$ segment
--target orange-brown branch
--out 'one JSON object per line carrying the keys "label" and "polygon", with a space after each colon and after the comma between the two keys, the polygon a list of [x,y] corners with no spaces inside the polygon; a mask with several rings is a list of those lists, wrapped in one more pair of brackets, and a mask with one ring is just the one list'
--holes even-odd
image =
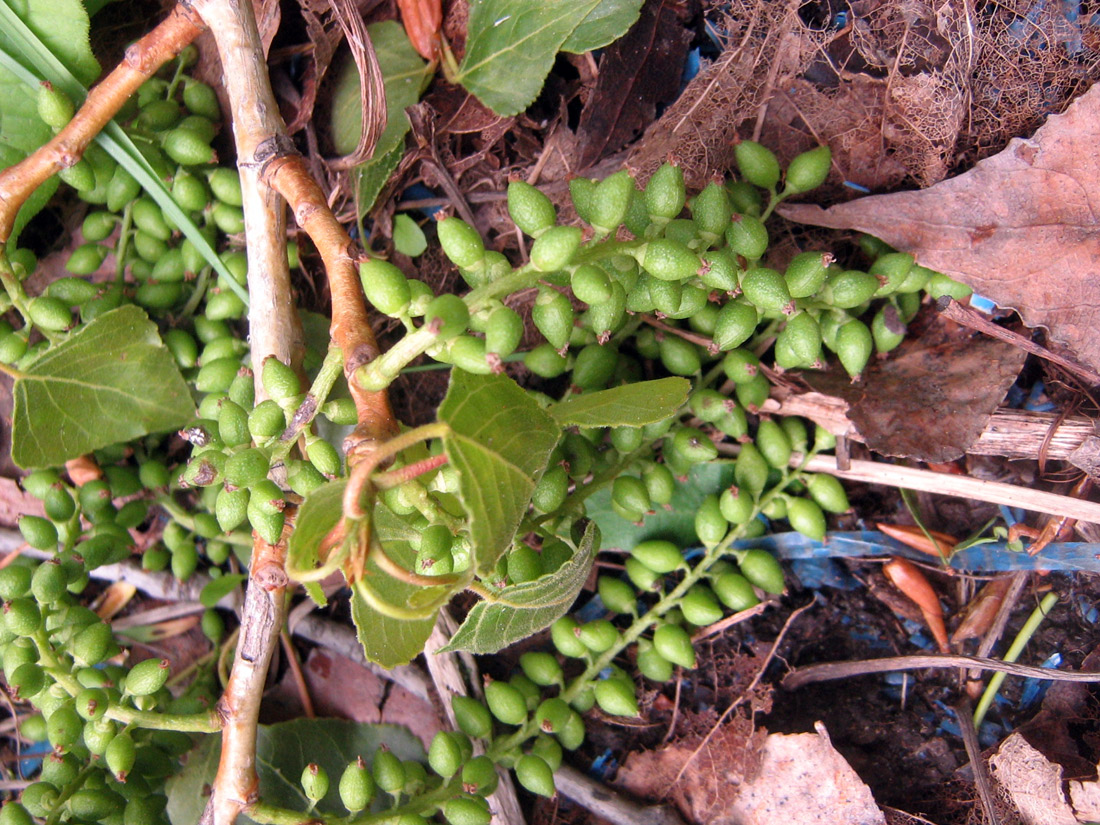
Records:
{"label": "orange-brown branch", "polygon": [[356,370],[379,355],[379,349],[371,328],[352,250],[352,240],[331,212],[323,192],[310,174],[301,155],[289,154],[274,159],[264,167],[263,176],[267,183],[287,200],[299,225],[306,231],[320,252],[328,275],[332,305],[331,338],[342,350],[345,375],[358,412],[358,426],[345,443],[350,464],[354,463],[374,444],[396,435],[398,430],[386,392],[370,392],[361,388],[355,378]]}
{"label": "orange-brown branch", "polygon": [[48,143],[19,163],[0,172],[0,242],[6,241],[10,236],[18,210],[31,194],[52,175],[75,164],[81,157],[89,144],[119,110],[128,98],[166,62],[174,57],[205,28],[200,18],[186,5],[178,4],[162,23],[127,49],[123,62],[89,92],[87,99],[70,122]]}

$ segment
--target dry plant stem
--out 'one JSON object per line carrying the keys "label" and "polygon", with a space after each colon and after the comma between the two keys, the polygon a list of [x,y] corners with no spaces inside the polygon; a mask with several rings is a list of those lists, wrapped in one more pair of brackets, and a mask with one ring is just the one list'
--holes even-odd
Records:
{"label": "dry plant stem", "polygon": [[781,680],[781,686],[788,690],[794,690],[809,684],[877,673],[926,669],[973,668],[1050,681],[1061,681],[1091,683],[1100,683],[1100,672],[1063,671],[1022,665],[997,660],[956,654],[944,655],[934,655],[928,654],[812,665],[792,671]]}
{"label": "dry plant stem", "polygon": [[[1030,573],[1026,571],[1018,571],[1012,575],[1012,580],[1010,586],[1001,603],[992,625],[980,643],[976,655],[980,657],[988,657],[992,652],[994,647],[1001,638],[1007,625],[1012,612],[1030,577]],[[975,681],[980,680],[980,671],[973,670],[968,673],[968,679]]]}
{"label": "dry plant stem", "polygon": [[972,766],[976,785],[988,825],[1000,825],[1001,821],[995,805],[993,784],[982,751],[972,717],[972,708],[967,700],[963,699],[955,705],[955,715],[958,722],[968,757]]}
{"label": "dry plant stem", "polygon": [[56,173],[75,164],[88,146],[132,94],[166,62],[174,57],[204,29],[202,21],[191,8],[181,3],[173,8],[165,20],[127,49],[122,63],[90,91],[84,103],[74,117],[53,139],[19,163],[0,172],[0,242],[9,238],[18,210],[35,189]]}
{"label": "dry plant stem", "polygon": [[944,317],[963,325],[1009,343],[1032,354],[1036,355],[1060,366],[1082,379],[1090,386],[1100,385],[1100,375],[1084,366],[1054,353],[1019,334],[995,324],[979,312],[944,295],[937,307]]}
{"label": "dry plant stem", "polygon": [[951,475],[897,465],[861,460],[852,460],[850,470],[844,471],[838,470],[831,456],[814,456],[804,467],[810,472],[828,473],[842,478],[920,491],[973,499],[1092,522],[1100,522],[1100,503],[1088,501],[1003,483],[986,481],[965,476]]}
{"label": "dry plant stem", "polygon": [[241,628],[229,682],[216,708],[223,722],[221,755],[212,795],[200,821],[206,825],[233,825],[237,816],[258,800],[258,781],[255,764],[257,725],[261,696],[272,654],[285,621],[287,578],[284,569],[287,531],[278,544],[272,545],[257,537],[253,545],[251,572],[246,592]]}
{"label": "dry plant stem", "polygon": [[345,376],[358,413],[358,426],[345,442],[349,465],[355,464],[372,444],[388,439],[399,432],[385,391],[372,392],[363,389],[355,378],[355,370],[378,357],[379,351],[370,323],[360,285],[350,237],[334,217],[320,188],[310,175],[303,159],[297,154],[275,157],[264,167],[264,177],[290,204],[297,222],[307,233],[322,255],[329,281],[332,305],[331,337],[343,354]]}
{"label": "dry plant stem", "polygon": [[683,825],[684,821],[672,805],[642,806],[628,799],[614,790],[591,779],[579,771],[563,763],[554,776],[555,784],[559,792],[600,818],[616,825]]}

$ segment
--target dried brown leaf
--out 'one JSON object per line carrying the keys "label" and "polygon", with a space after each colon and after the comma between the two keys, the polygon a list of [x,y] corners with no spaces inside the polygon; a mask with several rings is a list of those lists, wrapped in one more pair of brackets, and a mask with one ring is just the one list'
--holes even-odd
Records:
{"label": "dried brown leaf", "polygon": [[1094,88],[1073,103],[1064,114],[1052,117],[1029,139],[1014,139],[1005,151],[976,165],[971,171],[922,191],[869,197],[823,210],[811,205],[793,205],[782,210],[783,215],[799,222],[868,232],[917,257],[918,262],[960,280],[1000,304],[1017,310],[1029,327],[1045,326],[1053,339],[1070,347],[1084,364],[1100,369],[1100,336],[1094,334],[1100,320],[1100,283],[1094,275],[1100,263],[1100,235],[1095,204],[1100,198],[1100,161],[1094,149],[1100,141],[1100,88]]}

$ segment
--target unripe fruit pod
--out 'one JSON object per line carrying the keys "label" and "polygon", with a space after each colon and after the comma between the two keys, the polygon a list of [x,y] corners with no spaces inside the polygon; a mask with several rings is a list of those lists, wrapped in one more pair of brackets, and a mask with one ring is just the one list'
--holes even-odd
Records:
{"label": "unripe fruit pod", "polygon": [[307,443],[306,452],[311,463],[325,476],[334,477],[340,473],[342,463],[338,452],[329,442],[323,439],[315,439]]}
{"label": "unripe fruit pod", "polygon": [[570,197],[577,215],[586,222],[590,222],[592,199],[598,182],[587,178],[577,177],[569,181]]}
{"label": "unripe fruit pod", "polygon": [[509,183],[507,191],[507,198],[509,214],[517,227],[529,236],[536,238],[554,226],[557,221],[556,210],[549,198],[535,187],[523,181],[516,180]]}
{"label": "unripe fruit pod", "polygon": [[472,738],[488,738],[492,730],[492,722],[489,709],[483,704],[474,699],[464,696],[456,695],[451,698],[452,707],[458,727],[461,731]]}
{"label": "unripe fruit pod", "polygon": [[136,760],[136,749],[134,741],[129,733],[122,732],[114,736],[108,744],[104,755],[107,766],[117,781],[125,783],[128,775],[133,768]]}
{"label": "unripe fruit pod", "polygon": [[719,497],[719,508],[724,518],[734,525],[741,525],[748,521],[752,516],[754,509],[754,501],[752,495],[740,492],[737,487],[724,490]]}
{"label": "unripe fruit pod", "polygon": [[[667,315],[677,312],[682,301],[683,291],[683,283],[679,281],[666,281],[655,278],[646,272],[638,288],[644,288],[652,304],[650,308]],[[631,311],[640,312],[650,311],[647,309],[636,308]]]}
{"label": "unripe fruit pod", "polygon": [[731,222],[725,233],[726,241],[730,249],[735,253],[751,261],[759,260],[767,250],[769,240],[767,230],[763,223],[756,217],[735,213],[731,218]]}
{"label": "unripe fruit pod", "polygon": [[753,497],[759,496],[768,482],[769,467],[768,462],[757,447],[753,444],[743,444],[741,448],[735,463],[735,480],[743,495],[747,492]]}
{"label": "unripe fruit pod", "polygon": [[624,564],[625,570],[630,581],[641,591],[652,591],[663,576],[653,570],[634,557],[629,557]]}
{"label": "unripe fruit pod", "polygon": [[653,644],[657,653],[670,662],[686,669],[693,669],[696,663],[695,654],[689,635],[683,628],[678,625],[666,623],[659,626],[654,632]]}
{"label": "unripe fruit pod", "polygon": [[31,636],[41,629],[43,622],[42,614],[37,603],[32,599],[23,597],[11,600],[4,605],[4,625],[8,631],[16,636],[23,637]]}
{"label": "unripe fruit pod", "polygon": [[243,206],[243,195],[239,175],[235,170],[227,167],[218,167],[210,172],[208,176],[208,182],[215,197],[220,201],[229,205],[239,207]]}
{"label": "unripe fruit pod", "polygon": [[320,800],[329,792],[329,778],[327,772],[319,765],[315,763],[308,763],[303,770],[300,779],[301,786],[307,799],[314,803]]}
{"label": "unripe fruit pod", "polygon": [[398,317],[407,310],[411,297],[408,279],[402,271],[391,263],[377,258],[372,258],[359,264],[359,273],[365,296],[370,303],[380,312],[392,317]]}
{"label": "unripe fruit pod", "polygon": [[613,233],[626,217],[635,188],[633,179],[626,170],[621,170],[599,182],[593,190],[587,216],[585,220],[592,225],[599,236]]}
{"label": "unripe fruit pod", "polygon": [[793,308],[792,298],[784,278],[779,272],[773,269],[761,267],[748,271],[742,280],[741,284],[745,299],[752,304],[762,313],[767,315],[790,314]]}
{"label": "unripe fruit pod", "polygon": [[651,510],[651,503],[646,486],[638,477],[623,475],[615,479],[612,488],[612,501],[620,507],[628,511],[645,513]]}
{"label": "unripe fruit pod", "polygon": [[72,118],[75,111],[74,103],[65,93],[48,82],[44,81],[39,85],[37,96],[37,112],[42,121],[54,131],[59,131],[67,125]]}
{"label": "unripe fruit pod", "polygon": [[84,722],[77,713],[71,702],[57,708],[47,718],[47,735],[49,743],[55,750],[62,752],[66,751],[80,740],[84,726]]}
{"label": "unripe fruit pod", "polygon": [[388,793],[395,795],[401,791],[404,786],[406,778],[406,769],[401,760],[388,749],[382,748],[375,753],[372,763],[372,775],[377,787]]}
{"label": "unripe fruit pod", "polygon": [[532,498],[532,502],[536,510],[545,513],[553,512],[560,508],[565,499],[568,492],[569,477],[564,467],[560,465],[555,465],[546,470],[536,485]]}
{"label": "unripe fruit pod", "polygon": [[23,537],[31,547],[39,550],[48,551],[56,550],[58,542],[57,528],[48,520],[39,516],[25,516],[19,517],[18,526]]}
{"label": "unripe fruit pod", "polygon": [[614,613],[631,614],[636,612],[637,593],[631,585],[621,579],[605,575],[599,577],[597,583],[597,589],[602,602],[607,609]]}
{"label": "unripe fruit pod", "polygon": [[700,371],[702,363],[699,348],[693,343],[673,334],[666,334],[659,343],[659,349],[660,359],[665,368],[674,375],[691,376]]}
{"label": "unripe fruit pod", "polygon": [[875,260],[870,268],[869,273],[877,278],[880,285],[875,294],[877,298],[896,292],[909,275],[915,262],[912,254],[900,252],[893,252],[882,256]]}
{"label": "unripe fruit pod", "polygon": [[715,623],[723,617],[723,612],[710,589],[702,585],[695,585],[688,592],[681,601],[680,607],[685,619],[692,624],[702,627]]}
{"label": "unripe fruit pod", "polygon": [[887,353],[898,347],[905,338],[906,326],[900,319],[895,306],[887,304],[876,313],[871,323],[871,331],[876,351],[880,353]]}
{"label": "unripe fruit pod", "polygon": [[125,692],[130,695],[137,696],[149,696],[161,689],[166,684],[170,671],[170,664],[167,659],[146,659],[132,667],[125,680]]}
{"label": "unripe fruit pod", "polygon": [[476,269],[483,262],[485,255],[484,243],[478,231],[457,217],[447,217],[437,223],[437,231],[441,247],[449,259],[457,266],[463,269]]}
{"label": "unripe fruit pod", "polygon": [[605,713],[615,716],[633,717],[638,715],[637,701],[632,684],[623,679],[613,677],[597,681],[594,688],[596,702]]}
{"label": "unripe fruit pod", "polygon": [[250,488],[264,479],[270,470],[270,459],[266,452],[258,448],[246,448],[230,455],[225,463],[223,472],[226,480],[229,484],[239,488]]}
{"label": "unripe fruit pod", "polygon": [[742,140],[735,145],[735,157],[741,176],[754,185],[766,189],[773,189],[779,181],[780,173],[780,167],[777,158],[771,150],[761,144],[754,141]]}
{"label": "unripe fruit pod", "polygon": [[682,281],[694,277],[702,268],[702,261],[697,254],[681,242],[667,238],[656,238],[647,244],[641,266],[654,278],[664,281]]}
{"label": "unripe fruit pod", "polygon": [[678,547],[670,541],[658,539],[651,539],[639,543],[630,551],[632,557],[657,574],[666,574],[680,568],[684,563],[683,555]]}
{"label": "unripe fruit pod", "polygon": [[838,479],[833,476],[825,474],[816,474],[803,479],[813,500],[824,510],[834,513],[842,513],[847,511],[850,507],[846,492]]}
{"label": "unripe fruit pod", "polygon": [[66,269],[74,275],[89,275],[94,273],[99,269],[110,250],[107,246],[97,243],[90,242],[78,246],[69,257],[65,265]]}
{"label": "unripe fruit pod", "polygon": [[522,339],[523,333],[523,322],[521,316],[514,310],[506,306],[501,306],[492,311],[486,324],[485,335],[485,352],[495,354],[503,358],[513,353]]}
{"label": "unripe fruit pod", "polygon": [[856,318],[842,325],[836,334],[835,351],[845,369],[854,381],[860,378],[863,369],[867,363],[873,350],[873,339],[870,331],[864,323]]}
{"label": "unripe fruit pod", "polygon": [[[78,191],[82,196],[86,196],[96,191],[97,186],[94,168],[85,158],[81,158],[71,166],[60,170],[58,174],[63,181]],[[106,198],[96,198],[97,203],[103,203]]]}
{"label": "unripe fruit pod", "polygon": [[796,497],[787,501],[787,519],[793,529],[809,538],[820,541],[824,538],[827,529],[824,515],[822,510],[816,502],[810,499]]}
{"label": "unripe fruit pod", "polygon": [[164,137],[162,146],[166,154],[175,162],[184,166],[195,166],[216,163],[217,155],[204,135],[190,129],[176,128],[167,133]]}
{"label": "unripe fruit pod", "polygon": [[640,673],[650,680],[663,683],[668,681],[673,675],[673,664],[658,653],[650,641],[643,639],[638,641],[636,663]]}
{"label": "unripe fruit pod", "polygon": [[21,803],[31,815],[38,817],[45,817],[53,810],[57,803],[59,795],[57,787],[48,782],[41,781],[33,783],[25,788],[20,799]]}
{"label": "unripe fruit pod", "polygon": [[786,171],[785,192],[796,193],[802,193],[810,191],[821,185],[827,178],[830,170],[832,157],[830,147],[823,145],[802,153],[793,158]]}
{"label": "unripe fruit pod", "polygon": [[206,117],[214,121],[220,121],[222,116],[216,93],[211,87],[199,81],[190,78],[185,81],[182,95],[183,103],[192,113]]}
{"label": "unripe fruit pod", "polygon": [[31,591],[36,601],[42,604],[49,604],[60,599],[65,595],[68,579],[65,571],[56,559],[49,559],[38,566],[34,572],[31,583]]}
{"label": "unripe fruit pod", "polygon": [[466,331],[469,323],[469,312],[467,306],[463,300],[457,296],[449,293],[435,297],[428,305],[424,315],[424,325],[436,332],[440,340],[445,341],[455,337]]}
{"label": "unripe fruit pod", "polygon": [[740,560],[739,565],[742,573],[748,581],[770,594],[781,594],[785,588],[783,572],[777,560],[770,553],[760,548],[753,548],[746,551]]}
{"label": "unripe fruit pod", "polygon": [[670,470],[664,464],[650,464],[643,472],[642,479],[653,505],[664,505],[669,504],[676,489],[676,482]]}
{"label": "unripe fruit pod", "polygon": [[574,295],[580,300],[590,305],[598,304],[609,299],[612,293],[612,281],[607,272],[600,266],[585,263],[578,267],[571,275],[570,284]]}
{"label": "unripe fruit pod", "polygon": [[799,312],[791,317],[776,338],[776,363],[785,369],[812,366],[821,356],[822,337],[820,327],[816,319],[807,312]]}
{"label": "unripe fruit pod", "polygon": [[551,638],[555,647],[562,655],[573,658],[584,658],[588,653],[588,649],[578,638],[579,624],[574,617],[567,615],[555,621],[551,627]]}
{"label": "unripe fruit pod", "polygon": [[872,298],[880,285],[878,279],[872,274],[856,270],[847,270],[829,276],[823,296],[829,304],[839,309],[851,309],[860,306]]}
{"label": "unripe fruit pod", "polygon": [[694,528],[697,536],[705,546],[712,546],[722,541],[729,529],[729,523],[721,512],[718,496],[714,494],[708,494],[701,502],[696,512],[694,520]]}
{"label": "unripe fruit pod", "polygon": [[578,632],[578,638],[584,646],[594,653],[603,653],[619,642],[619,632],[611,622],[605,619],[598,619],[581,625]]}
{"label": "unripe fruit pod", "polygon": [[541,702],[536,709],[535,716],[536,721],[543,733],[558,733],[564,728],[573,712],[567,703],[557,697],[552,697]]}
{"label": "unripe fruit pod", "polygon": [[738,347],[753,335],[759,320],[759,315],[755,306],[745,301],[728,301],[720,310],[716,320],[713,336],[713,341],[720,351],[731,351]]}
{"label": "unripe fruit pod", "polygon": [[702,431],[693,427],[684,427],[676,431],[672,439],[671,445],[672,451],[690,464],[705,463],[714,460],[717,456],[717,448],[713,441]]}
{"label": "unripe fruit pod", "polygon": [[29,592],[33,577],[33,572],[30,567],[19,564],[14,564],[0,569],[0,599],[8,601],[25,596]]}
{"label": "unripe fruit pod", "polygon": [[786,470],[792,454],[792,448],[789,438],[784,430],[772,419],[765,419],[760,421],[755,440],[755,444],[770,466],[780,470]]}
{"label": "unripe fruit pod", "polygon": [[338,789],[342,803],[349,812],[356,813],[367,808],[375,796],[376,788],[373,776],[366,766],[360,756],[355,763],[350,763],[344,771],[339,782]]}
{"label": "unripe fruit pod", "polygon": [[[530,753],[520,757],[513,769],[517,779],[524,788],[531,792],[544,797],[552,798],[556,793],[553,777],[554,768],[542,757],[534,753]],[[560,746],[558,746],[559,760],[560,762]],[[552,741],[545,738],[544,741]]]}
{"label": "unripe fruit pod", "polygon": [[124,798],[115,792],[103,788],[91,789],[85,787],[73,793],[68,802],[69,808],[75,820],[80,821],[101,822],[116,814],[120,813],[125,803]]}
{"label": "unripe fruit pod", "polygon": [[287,423],[285,414],[276,401],[268,399],[258,404],[249,414],[249,430],[254,439],[261,442],[280,434],[285,428]]}
{"label": "unripe fruit pod", "polygon": [[72,316],[68,305],[60,299],[47,296],[40,296],[31,300],[28,305],[28,312],[31,322],[36,326],[42,329],[52,331],[63,331],[72,325]]}
{"label": "unripe fruit pod", "polygon": [[941,273],[935,272],[930,279],[928,285],[928,291],[932,298],[937,300],[944,296],[948,296],[960,302],[973,294],[973,290],[968,286]]}
{"label": "unripe fruit pod", "polygon": [[26,808],[22,804],[12,801],[7,801],[0,810],[0,825],[34,825],[34,821],[31,815]]}
{"label": "unripe fruit pod", "polygon": [[277,402],[286,401],[295,397],[301,393],[300,381],[296,373],[272,354],[264,358],[261,368],[261,379],[264,387],[269,396]]}
{"label": "unripe fruit pod", "polygon": [[[523,673],[537,685],[545,687],[561,684],[563,676],[562,667],[551,653],[538,651],[532,651],[521,655],[519,663]],[[585,641],[582,632],[581,641]]]}
{"label": "unripe fruit pod", "polygon": [[532,310],[532,319],[536,327],[554,349],[560,350],[567,345],[573,328],[574,312],[569,299],[558,291],[548,288],[540,289]]}
{"label": "unripe fruit pod", "polygon": [[444,803],[442,811],[445,819],[449,825],[489,825],[492,818],[488,805],[483,799],[462,796],[450,799]]}
{"label": "unripe fruit pod", "polygon": [[499,777],[494,762],[487,756],[482,755],[466,761],[461,772],[461,780],[464,789],[469,793],[485,796],[492,793],[496,788],[499,782]]}
{"label": "unripe fruit pod", "polygon": [[721,184],[712,181],[694,199],[692,205],[692,218],[701,237],[711,243],[722,235],[730,221],[732,210],[725,188]]}
{"label": "unripe fruit pod", "polygon": [[527,720],[527,705],[525,696],[515,687],[507,682],[497,681],[490,681],[485,686],[485,699],[491,713],[501,722],[508,725],[521,725]]}
{"label": "unripe fruit pod", "polygon": [[208,194],[205,186],[199,178],[187,172],[181,171],[174,178],[171,191],[173,198],[185,212],[198,212],[205,208],[208,201]]}
{"label": "unripe fruit pod", "polygon": [[759,603],[759,600],[754,591],[751,583],[743,575],[728,570],[712,581],[713,588],[720,601],[727,607],[736,612],[742,611]]}
{"label": "unripe fruit pod", "polygon": [[41,692],[46,686],[46,674],[42,667],[36,663],[29,662],[19,665],[8,679],[8,685],[16,699],[26,700]]}

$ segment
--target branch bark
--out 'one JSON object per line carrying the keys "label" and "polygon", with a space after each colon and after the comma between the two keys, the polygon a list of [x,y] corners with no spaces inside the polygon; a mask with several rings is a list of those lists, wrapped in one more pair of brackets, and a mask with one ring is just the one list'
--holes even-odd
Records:
{"label": "branch bark", "polygon": [[77,163],[90,143],[118,111],[128,98],[166,62],[174,57],[204,29],[202,19],[188,6],[182,3],[173,8],[165,20],[126,50],[123,62],[89,92],[88,97],[69,123],[48,143],[19,163],[0,172],[0,242],[6,242],[10,236],[18,210],[30,195],[51,176]]}

